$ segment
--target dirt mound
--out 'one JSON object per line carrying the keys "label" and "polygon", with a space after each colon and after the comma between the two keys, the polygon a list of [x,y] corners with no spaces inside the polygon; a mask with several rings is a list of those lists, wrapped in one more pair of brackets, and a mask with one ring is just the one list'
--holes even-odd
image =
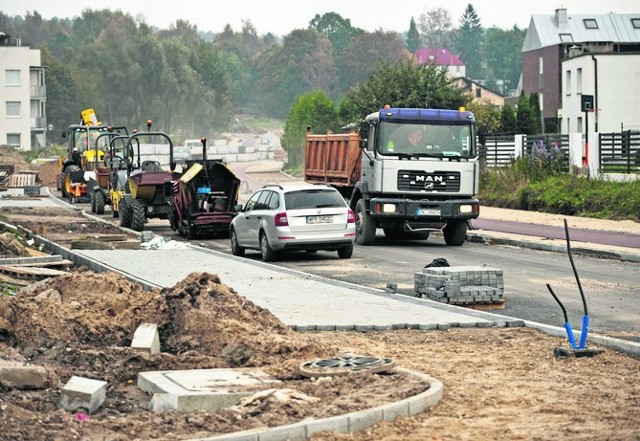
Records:
{"label": "dirt mound", "polygon": [[311,358],[330,352],[324,347],[315,343],[307,336],[294,332],[267,310],[256,305],[221,282],[218,276],[205,273],[193,273],[173,287],[162,291],[168,303],[171,321],[166,328],[162,329],[163,340],[173,354],[193,350],[211,356],[221,356],[229,366],[260,366],[266,364],[275,357],[285,360],[293,354],[297,358]]}
{"label": "dirt mound", "polygon": [[193,273],[174,287],[146,292],[119,274],[84,271],[51,278],[30,291],[24,290],[14,298],[0,298],[0,317],[4,319],[0,329],[22,352],[31,353],[60,346],[61,342],[72,342],[98,349],[112,346],[129,347],[135,330],[142,323],[157,323],[160,334],[162,351],[176,355],[197,353],[199,358],[211,358],[218,367],[245,366],[261,366],[276,361],[287,361],[292,354],[297,359],[334,354],[324,346],[316,344],[306,335],[295,333],[267,310],[259,307],[219,281],[218,276],[205,273]]}
{"label": "dirt mound", "polygon": [[0,145],[0,164],[6,164],[15,166],[15,171],[28,170],[30,169],[30,166],[20,152],[11,147],[4,145]]}
{"label": "dirt mound", "polygon": [[11,303],[11,315],[4,318],[14,325],[9,334],[15,341],[15,345],[28,352],[36,348],[51,348],[62,342],[72,342],[89,345],[97,348],[114,345],[125,346],[129,345],[135,329],[143,322],[162,323],[167,321],[167,307],[159,292],[144,292],[140,286],[115,273],[78,272],[51,278],[31,292],[23,291],[14,298],[5,298],[0,300]]}
{"label": "dirt mound", "polygon": [[56,175],[58,175],[60,171],[60,167],[58,161],[53,160],[37,166],[38,175],[42,185],[49,187],[56,190]]}

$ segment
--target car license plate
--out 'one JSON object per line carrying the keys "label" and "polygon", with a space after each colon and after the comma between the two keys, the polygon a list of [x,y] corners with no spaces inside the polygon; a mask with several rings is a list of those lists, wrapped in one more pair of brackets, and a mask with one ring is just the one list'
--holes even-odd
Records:
{"label": "car license plate", "polygon": [[440,216],[442,211],[438,208],[418,208],[417,211],[417,215],[420,216]]}
{"label": "car license plate", "polygon": [[330,223],[334,222],[333,221],[333,216],[331,215],[316,215],[312,216],[306,216],[306,223],[309,224]]}

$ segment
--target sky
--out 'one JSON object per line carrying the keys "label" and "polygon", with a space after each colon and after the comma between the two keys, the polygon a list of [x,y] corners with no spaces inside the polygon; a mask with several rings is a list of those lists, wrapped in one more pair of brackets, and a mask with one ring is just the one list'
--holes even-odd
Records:
{"label": "sky", "polygon": [[443,8],[449,11],[455,26],[468,4],[472,4],[485,28],[494,26],[504,29],[510,29],[515,25],[522,29],[528,27],[531,14],[553,14],[556,8],[565,7],[569,15],[573,14],[640,13],[640,3],[636,0],[474,0],[219,0],[185,0],[181,1],[154,0],[0,0],[0,11],[9,16],[22,15],[36,11],[45,19],[57,18],[71,18],[79,16],[84,9],[98,10],[103,9],[120,10],[136,17],[141,16],[148,25],[164,29],[168,28],[179,19],[186,20],[200,31],[221,32],[227,23],[236,31],[240,31],[243,21],[250,20],[259,35],[267,34],[285,35],[296,29],[306,28],[315,15],[334,12],[351,21],[351,25],[370,32],[378,30],[404,32],[408,29],[412,16],[418,21],[419,16],[432,9]]}

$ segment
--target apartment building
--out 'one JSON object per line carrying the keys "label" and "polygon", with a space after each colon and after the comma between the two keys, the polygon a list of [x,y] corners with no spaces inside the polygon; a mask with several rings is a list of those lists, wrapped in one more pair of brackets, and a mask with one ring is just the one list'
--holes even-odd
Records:
{"label": "apartment building", "polygon": [[18,150],[24,151],[39,150],[46,145],[47,122],[46,117],[46,92],[45,69],[41,64],[41,54],[40,50],[30,48],[19,39],[12,39],[10,35],[0,32],[0,144],[12,146]]}

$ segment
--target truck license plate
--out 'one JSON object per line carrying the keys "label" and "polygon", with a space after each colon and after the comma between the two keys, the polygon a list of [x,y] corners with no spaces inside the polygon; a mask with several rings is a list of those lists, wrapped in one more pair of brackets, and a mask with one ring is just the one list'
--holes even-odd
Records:
{"label": "truck license plate", "polygon": [[334,222],[333,221],[333,216],[331,215],[320,215],[316,216],[306,216],[306,223],[309,224],[330,223]]}
{"label": "truck license plate", "polygon": [[417,215],[420,216],[440,216],[442,211],[438,208],[418,208],[417,211]]}

